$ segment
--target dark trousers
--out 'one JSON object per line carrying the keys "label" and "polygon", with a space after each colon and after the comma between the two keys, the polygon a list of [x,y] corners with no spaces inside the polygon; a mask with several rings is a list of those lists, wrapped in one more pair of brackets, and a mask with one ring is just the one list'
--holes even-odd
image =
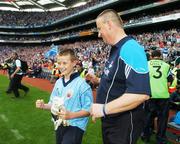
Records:
{"label": "dark trousers", "polygon": [[9,83],[8,87],[6,91],[7,93],[11,93],[12,91],[12,81],[10,77],[9,79]]}
{"label": "dark trousers", "polygon": [[143,136],[146,141],[149,141],[152,133],[152,124],[154,120],[155,117],[157,117],[157,134],[156,138],[157,140],[157,144],[162,144],[166,143],[166,131],[168,118],[169,108],[169,99],[152,99],[148,101],[147,108],[147,118],[143,134]]}
{"label": "dark trousers", "polygon": [[18,74],[14,75],[13,79],[12,77],[10,84],[11,82],[10,86],[11,85],[13,93],[14,93],[15,97],[19,97],[19,93],[18,89],[21,89],[25,91],[26,93],[29,89],[29,88],[21,84],[21,81],[23,77],[23,75],[16,75]]}
{"label": "dark trousers", "polygon": [[56,144],[80,144],[82,143],[82,139],[84,131],[77,127],[71,126],[69,126],[65,127],[61,125],[61,127],[60,125],[56,131]]}
{"label": "dark trousers", "polygon": [[114,116],[110,117],[102,118],[102,125],[103,143],[106,144],[136,144],[137,141],[143,129],[143,126],[145,122],[145,115],[146,117],[145,111],[142,105],[137,108],[133,110],[119,114],[118,116]]}

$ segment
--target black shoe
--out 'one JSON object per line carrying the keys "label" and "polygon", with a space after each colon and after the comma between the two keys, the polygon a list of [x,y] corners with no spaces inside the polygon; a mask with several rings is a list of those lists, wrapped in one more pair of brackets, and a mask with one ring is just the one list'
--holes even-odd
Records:
{"label": "black shoe", "polygon": [[8,90],[7,89],[6,94],[10,94],[12,92]]}
{"label": "black shoe", "polygon": [[19,98],[20,96],[21,95],[16,95],[12,98]]}
{"label": "black shoe", "polygon": [[29,91],[29,87],[26,91],[25,89],[25,93],[24,96],[26,96]]}
{"label": "black shoe", "polygon": [[11,96],[12,99],[19,99],[21,97],[19,96]]}

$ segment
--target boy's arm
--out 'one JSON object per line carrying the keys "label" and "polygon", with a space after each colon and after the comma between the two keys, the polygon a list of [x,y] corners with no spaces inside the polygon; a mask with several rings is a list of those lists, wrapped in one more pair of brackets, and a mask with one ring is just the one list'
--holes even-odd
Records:
{"label": "boy's arm", "polygon": [[48,104],[52,103],[53,99],[55,96],[59,96],[60,95],[59,92],[60,87],[59,89],[60,81],[61,80],[57,80],[51,93]]}
{"label": "boy's arm", "polygon": [[58,95],[58,81],[56,81],[56,82],[53,89],[48,103],[45,103],[43,99],[40,99],[36,100],[36,108],[50,110],[51,109],[53,97]]}
{"label": "boy's arm", "polygon": [[43,108],[41,109],[50,110],[51,109],[51,105],[49,104],[44,104]]}
{"label": "boy's arm", "polygon": [[66,120],[71,119],[83,117],[86,117],[90,115],[90,113],[84,110],[83,110],[76,112],[72,112],[65,110],[60,112],[59,111],[59,115],[61,118]]}
{"label": "boy's arm", "polygon": [[43,99],[38,99],[36,102],[36,108],[43,109],[45,109],[50,110],[51,108],[51,104],[45,104]]}

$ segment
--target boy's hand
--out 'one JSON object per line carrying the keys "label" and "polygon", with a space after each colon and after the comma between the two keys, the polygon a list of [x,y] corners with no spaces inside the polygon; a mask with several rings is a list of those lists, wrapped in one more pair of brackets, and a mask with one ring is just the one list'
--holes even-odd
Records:
{"label": "boy's hand", "polygon": [[61,110],[59,113],[58,111],[58,116],[64,120],[67,120],[72,119],[72,112],[69,111],[65,109]]}
{"label": "boy's hand", "polygon": [[44,109],[42,108],[44,108],[44,104],[45,104],[43,99],[38,99],[36,102],[36,108]]}

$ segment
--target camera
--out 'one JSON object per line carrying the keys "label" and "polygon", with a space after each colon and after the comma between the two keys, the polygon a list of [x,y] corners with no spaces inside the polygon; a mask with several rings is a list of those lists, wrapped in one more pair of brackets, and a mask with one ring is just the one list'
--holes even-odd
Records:
{"label": "camera", "polygon": [[0,70],[6,70],[10,68],[9,64],[7,63],[1,63],[0,66]]}

